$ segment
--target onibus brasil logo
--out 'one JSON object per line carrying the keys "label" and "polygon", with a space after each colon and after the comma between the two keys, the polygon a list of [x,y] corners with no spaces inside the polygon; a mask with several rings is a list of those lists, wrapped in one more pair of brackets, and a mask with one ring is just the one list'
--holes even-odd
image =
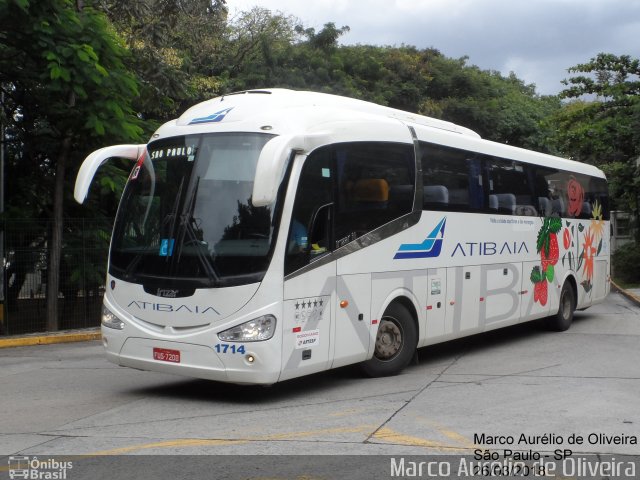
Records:
{"label": "onibus brasil logo", "polygon": [[431,231],[423,242],[418,244],[401,244],[397,252],[394,257],[394,259],[410,259],[436,257],[440,255],[443,241],[446,221],[446,216],[439,221],[439,222],[435,228]]}
{"label": "onibus brasil logo", "polygon": [[67,479],[67,471],[73,468],[73,461],[61,461],[50,458],[39,460],[37,456],[32,457],[26,456],[10,456],[8,460],[10,480],[16,479],[53,480],[63,480]]}

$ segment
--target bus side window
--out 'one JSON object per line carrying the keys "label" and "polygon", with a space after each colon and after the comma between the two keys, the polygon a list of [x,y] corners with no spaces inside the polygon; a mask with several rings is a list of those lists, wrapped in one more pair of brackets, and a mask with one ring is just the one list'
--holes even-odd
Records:
{"label": "bus side window", "polygon": [[420,142],[422,154],[423,192],[423,208],[429,210],[458,211],[480,211],[484,209],[485,199],[481,164],[481,160],[475,153],[444,146]]}
{"label": "bus side window", "polygon": [[521,162],[497,157],[486,157],[485,162],[489,186],[488,190],[490,210],[499,214],[506,215],[537,216],[540,205],[539,199],[535,196],[528,165]]}
{"label": "bus side window", "polygon": [[336,145],[335,150],[338,192],[337,197],[337,208],[335,222],[335,248],[340,248],[367,233],[395,219],[411,212],[413,207],[415,190],[414,154],[413,145],[376,142],[356,142]]}
{"label": "bus side window", "polygon": [[535,167],[530,167],[535,169],[534,182],[534,194],[538,201],[539,209],[539,215],[543,217],[551,216],[562,217],[566,215],[565,188],[566,181],[564,173],[552,168],[537,166]]}
{"label": "bus side window", "polygon": [[583,191],[582,206],[578,215],[579,218],[586,219],[596,218],[599,220],[609,220],[607,196],[608,192],[606,182],[602,179],[579,174],[574,174],[572,177],[579,183]]}

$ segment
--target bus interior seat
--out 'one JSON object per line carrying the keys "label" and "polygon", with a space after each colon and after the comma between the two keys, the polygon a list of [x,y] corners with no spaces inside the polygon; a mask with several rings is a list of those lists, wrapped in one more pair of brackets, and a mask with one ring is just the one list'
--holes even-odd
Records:
{"label": "bus interior seat", "polygon": [[496,195],[492,194],[490,195],[489,196],[489,209],[497,211],[498,209],[498,199]]}
{"label": "bus interior seat", "polygon": [[551,213],[551,203],[549,199],[545,197],[538,197],[538,201],[540,213],[541,216],[545,217],[550,215]]}
{"label": "bus interior seat", "polygon": [[406,185],[403,184],[399,185],[391,185],[389,188],[389,202],[393,204],[393,207],[403,210],[410,209],[413,204],[414,194],[414,185]]}
{"label": "bus interior seat", "polygon": [[356,181],[353,187],[353,193],[352,198],[353,202],[360,204],[364,204],[368,206],[373,206],[376,204],[381,207],[384,207],[387,203],[389,199],[389,183],[384,179],[361,179]]}
{"label": "bus interior seat", "polygon": [[449,204],[449,193],[447,187],[442,185],[430,185],[424,187],[423,196],[424,194],[423,201],[424,206],[437,206],[441,207],[445,206]]}
{"label": "bus interior seat", "polygon": [[558,198],[554,198],[551,202],[552,208],[551,214],[556,213],[560,215],[561,216],[563,215],[565,211],[564,202],[562,198],[560,197],[556,197]]}
{"label": "bus interior seat", "polygon": [[515,210],[516,202],[516,198],[514,194],[510,193],[502,193],[498,194],[494,194],[498,202],[498,211],[502,213],[510,214],[514,214]]}
{"label": "bus interior seat", "polygon": [[461,205],[465,206],[469,204],[469,191],[466,187],[462,189],[449,189],[449,202],[452,204]]}
{"label": "bus interior seat", "polygon": [[515,214],[521,216],[536,216],[538,215],[537,211],[534,206],[530,205],[516,205],[515,210]]}
{"label": "bus interior seat", "polygon": [[590,218],[592,214],[592,207],[590,203],[586,201],[585,200],[582,207],[581,216],[585,217]]}

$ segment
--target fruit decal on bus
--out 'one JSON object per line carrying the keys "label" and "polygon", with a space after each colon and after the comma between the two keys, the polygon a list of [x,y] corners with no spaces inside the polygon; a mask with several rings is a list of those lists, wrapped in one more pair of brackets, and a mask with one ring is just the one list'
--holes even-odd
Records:
{"label": "fruit decal on bus", "polygon": [[[560,257],[558,237],[561,231],[564,253],[561,259],[561,264],[577,272],[582,271],[582,280],[580,284],[586,293],[590,294],[593,288],[594,266],[595,259],[601,252],[603,248],[603,235],[605,223],[602,212],[602,205],[597,200],[591,205],[592,217],[588,227],[582,222],[575,224],[565,219],[564,229],[562,219],[553,217],[544,218],[542,227],[538,233],[537,242],[537,251],[540,255],[542,265],[533,267],[530,278],[534,286],[534,301],[539,302],[541,306],[546,306],[548,295],[548,284],[554,280],[556,266]],[[569,213],[574,216],[580,215],[584,206],[584,191],[581,185],[572,177],[567,184],[567,192],[569,203]],[[577,238],[578,246],[582,248],[576,258],[573,252],[576,246],[576,229],[578,234]],[[582,241],[578,238],[583,234]]]}
{"label": "fruit decal on bus", "polygon": [[584,199],[584,190],[581,184],[572,176],[571,177],[567,184],[568,210],[568,214],[574,217],[578,217],[582,211]]}
{"label": "fruit decal on bus", "polygon": [[557,236],[562,227],[562,220],[559,218],[548,217],[544,219],[543,224],[537,236],[536,251],[540,253],[541,261],[541,266],[535,266],[532,270],[530,278],[534,286],[534,301],[539,302],[542,306],[546,305],[548,297],[548,284],[554,280],[555,272],[555,266],[559,259],[559,248]]}
{"label": "fruit decal on bus", "polygon": [[[582,245],[582,250],[579,257],[577,271],[583,266],[583,274],[584,280],[580,283],[587,293],[591,292],[593,286],[592,281],[594,274],[594,260],[601,253],[603,246],[603,240],[604,224],[601,205],[596,201],[593,205],[592,212],[592,216],[589,227],[587,228]],[[582,232],[584,228],[581,224],[578,231]]]}

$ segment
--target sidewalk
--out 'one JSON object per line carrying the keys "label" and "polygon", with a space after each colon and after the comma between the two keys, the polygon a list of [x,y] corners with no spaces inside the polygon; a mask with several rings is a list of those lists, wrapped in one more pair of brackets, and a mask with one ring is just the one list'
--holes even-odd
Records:
{"label": "sidewalk", "polygon": [[71,330],[55,332],[47,332],[41,333],[0,337],[0,348],[41,345],[99,340],[101,339],[100,327],[76,330]]}
{"label": "sidewalk", "polygon": [[618,285],[612,280],[611,282],[612,288],[620,292],[621,294],[637,304],[640,305],[640,288],[624,289]]}

